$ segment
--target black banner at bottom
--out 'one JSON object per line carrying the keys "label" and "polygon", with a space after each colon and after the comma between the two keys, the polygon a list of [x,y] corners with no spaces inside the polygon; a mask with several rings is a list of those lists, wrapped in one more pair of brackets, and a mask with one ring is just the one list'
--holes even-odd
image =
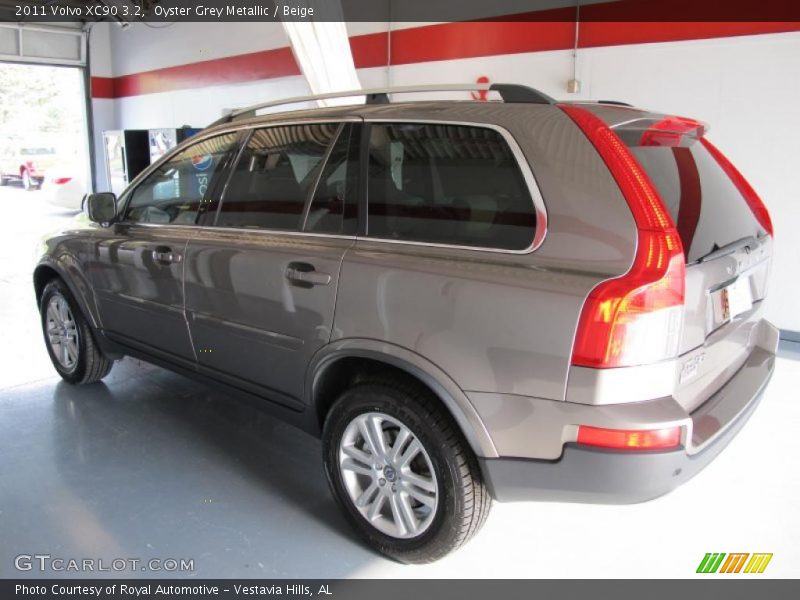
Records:
{"label": "black banner at bottom", "polygon": [[175,579],[153,580],[74,579],[56,580],[0,580],[0,598],[67,600],[89,598],[107,600],[200,599],[219,600],[279,598],[289,600],[421,600],[425,598],[469,600],[476,599],[507,600],[613,598],[631,598],[653,600],[684,598],[743,600],[800,597],[800,580],[743,579],[731,578],[679,580],[418,580],[411,579],[399,580],[352,579],[348,580],[179,580]]}

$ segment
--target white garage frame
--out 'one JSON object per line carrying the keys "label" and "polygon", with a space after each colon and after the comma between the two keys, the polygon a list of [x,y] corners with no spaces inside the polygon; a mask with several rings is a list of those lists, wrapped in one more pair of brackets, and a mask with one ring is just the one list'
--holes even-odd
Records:
{"label": "white garage frame", "polygon": [[85,67],[87,50],[86,33],[80,28],[80,24],[69,26],[52,26],[37,24],[0,23],[0,61],[22,63],[66,66]]}
{"label": "white garage frame", "polygon": [[75,67],[82,73],[84,104],[83,118],[84,122],[85,154],[87,161],[87,188],[91,193],[96,187],[95,152],[93,141],[93,119],[91,101],[89,94],[88,35],[82,24],[77,22],[58,25],[15,23],[0,23],[0,63],[10,63],[47,66]]}

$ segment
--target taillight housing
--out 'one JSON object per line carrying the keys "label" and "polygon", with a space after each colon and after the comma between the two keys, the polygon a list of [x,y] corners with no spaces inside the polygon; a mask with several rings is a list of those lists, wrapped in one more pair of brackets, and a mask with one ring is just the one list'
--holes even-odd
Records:
{"label": "taillight housing", "polygon": [[768,210],[761,199],[749,183],[733,164],[724,155],[720,150],[704,137],[700,141],[707,150],[714,158],[726,174],[734,184],[745,200],[759,223],[767,232],[772,237],[774,237],[773,226]]}
{"label": "taillight housing", "polygon": [[681,427],[677,427],[649,430],[627,430],[607,429],[582,425],[578,427],[577,443],[581,445],[618,450],[660,450],[673,449],[679,447],[681,442]]}
{"label": "taillight housing", "polygon": [[685,257],[678,232],[657,191],[638,162],[618,136],[599,118],[585,109],[574,105],[561,105],[562,110],[568,114],[593,144],[605,162],[631,209],[637,229],[637,246],[633,264],[626,274],[599,284],[591,291],[584,304],[578,323],[571,361],[573,365],[596,368],[608,368],[639,365],[675,357],[678,353],[680,334],[683,322],[685,286]]}
{"label": "taillight housing", "polygon": [[639,145],[643,146],[676,147],[681,146],[683,141],[684,137],[690,134],[696,137],[702,136],[705,130],[705,125],[701,122],[683,117],[669,116],[654,123],[642,133]]}
{"label": "taillight housing", "polygon": [[69,177],[58,177],[53,179],[53,183],[58,185],[62,185],[68,183],[73,178]]}

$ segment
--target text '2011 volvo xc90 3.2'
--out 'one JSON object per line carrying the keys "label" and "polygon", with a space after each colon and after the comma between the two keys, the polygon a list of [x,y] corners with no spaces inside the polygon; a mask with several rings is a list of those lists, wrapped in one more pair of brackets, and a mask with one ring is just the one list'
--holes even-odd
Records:
{"label": "text '2011 volvo xc90 3.2'", "polygon": [[423,101],[390,103],[388,94],[369,91],[366,104],[255,116],[266,104],[235,112],[182,144],[136,178],[120,197],[97,193],[87,199],[88,220],[49,238],[34,275],[45,340],[53,365],[66,381],[77,384],[99,381],[126,354],[220,385],[324,440],[323,457],[332,492],[352,525],[379,551],[404,562],[433,561],[466,542],[484,523],[492,501],[543,500],[624,503],[657,498],[694,475],[719,453],[752,413],[774,368],[778,331],[762,317],[772,246],[772,224],[763,203],[739,172],[709,140],[704,123],[614,103],[559,103],[529,87],[493,85],[502,102]]}

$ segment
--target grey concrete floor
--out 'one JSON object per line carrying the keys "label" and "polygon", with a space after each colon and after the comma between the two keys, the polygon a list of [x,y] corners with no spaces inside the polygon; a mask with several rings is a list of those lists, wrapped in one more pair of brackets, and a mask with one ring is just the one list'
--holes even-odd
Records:
{"label": "grey concrete floor", "polygon": [[[496,505],[483,531],[462,550],[433,565],[410,567],[388,561],[364,548],[352,534],[331,500],[322,470],[318,441],[186,378],[131,359],[120,361],[103,383],[76,388],[62,383],[53,371],[44,348],[30,278],[37,239],[75,216],[47,206],[35,192],[0,187],[0,326],[0,572],[0,577],[80,576],[72,572],[16,571],[13,558],[22,554],[47,554],[54,558],[104,560],[193,559],[195,568],[186,577],[691,577],[705,552],[773,552],[775,556],[764,576],[800,576],[800,517],[797,508],[800,448],[795,440],[800,423],[800,350],[785,344],[774,379],[759,410],[725,452],[695,479],[662,499],[634,506],[598,506],[549,503]],[[125,577],[182,575],[139,570],[118,573]]]}

